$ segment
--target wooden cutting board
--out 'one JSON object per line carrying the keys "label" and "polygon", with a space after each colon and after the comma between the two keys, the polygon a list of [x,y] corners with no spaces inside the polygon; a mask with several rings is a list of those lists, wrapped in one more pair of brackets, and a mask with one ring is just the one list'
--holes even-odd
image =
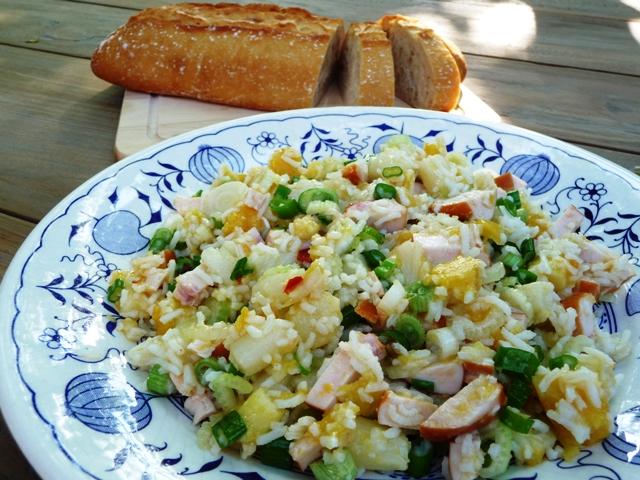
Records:
{"label": "wooden cutting board", "polygon": [[[126,90],[124,96],[115,143],[115,157],[119,160],[133,154],[142,149],[179,134],[192,130],[228,120],[244,117],[265,112],[216,104],[207,103],[189,99],[140,93]],[[501,121],[500,116],[468,88],[463,85],[460,103],[458,107],[453,113],[464,115],[476,120],[493,121]],[[344,104],[336,87],[328,91],[318,106],[339,106]],[[396,106],[406,107],[409,105],[396,98]]]}

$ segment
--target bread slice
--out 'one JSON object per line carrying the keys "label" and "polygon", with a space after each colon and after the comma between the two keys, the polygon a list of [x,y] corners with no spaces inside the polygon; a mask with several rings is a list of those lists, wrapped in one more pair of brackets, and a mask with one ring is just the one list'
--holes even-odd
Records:
{"label": "bread slice", "polygon": [[107,38],[93,54],[91,65],[93,71],[98,77],[129,89],[152,93],[190,97],[206,101],[262,110],[277,110],[309,107],[318,103],[324,93],[334,64],[337,60],[344,32],[342,20],[316,16],[300,8],[285,8],[264,4],[204,4],[186,3],[143,10]]}
{"label": "bread slice", "polygon": [[[382,17],[379,21],[391,41],[395,70],[395,90],[398,97],[413,107],[445,111],[449,111],[456,107],[460,94],[461,72],[455,58],[446,44],[434,31],[424,26],[416,19],[395,15]],[[466,73],[466,65],[460,52],[460,57]]]}
{"label": "bread slice", "polygon": [[342,53],[340,87],[343,99],[346,105],[390,106],[394,104],[395,96],[393,59],[390,42],[380,24],[371,22],[351,24],[346,35]]}

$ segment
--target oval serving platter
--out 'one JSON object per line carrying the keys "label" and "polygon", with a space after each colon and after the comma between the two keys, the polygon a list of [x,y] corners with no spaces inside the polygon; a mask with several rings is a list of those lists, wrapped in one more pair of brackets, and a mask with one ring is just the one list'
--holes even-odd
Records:
{"label": "oval serving platter", "polygon": [[[132,345],[117,334],[118,313],[105,301],[107,281],[113,270],[127,267],[131,259],[144,250],[153,232],[171,210],[174,196],[196,191],[211,182],[224,162],[237,172],[266,163],[272,150],[286,145],[298,149],[306,162],[329,155],[350,159],[376,151],[392,135],[403,133],[420,145],[441,136],[449,149],[464,152],[474,165],[516,174],[528,182],[534,196],[553,215],[574,203],[586,216],[580,230],[589,237],[629,256],[634,265],[640,260],[640,178],[610,162],[584,150],[540,134],[505,125],[482,123],[443,113],[398,108],[338,107],[264,114],[219,124],[172,138],[113,165],[80,186],[51,211],[32,232],[14,258],[0,289],[1,316],[0,356],[2,363],[0,402],[5,419],[22,450],[43,479],[177,479],[181,477],[252,480],[290,478],[296,475],[231,455],[215,458],[196,447],[195,430],[179,398],[160,398],[144,392],[145,375],[129,367],[123,355]],[[616,367],[621,380],[612,407],[614,433],[602,443],[583,450],[574,461],[548,461],[534,468],[511,468],[504,479],[536,480],[562,478],[615,480],[640,479],[640,391],[639,348],[640,279],[628,281],[612,302],[598,305],[599,327],[609,332],[631,331],[632,354]],[[365,472],[366,479],[407,478],[404,474]],[[439,466],[427,479],[440,479]]]}

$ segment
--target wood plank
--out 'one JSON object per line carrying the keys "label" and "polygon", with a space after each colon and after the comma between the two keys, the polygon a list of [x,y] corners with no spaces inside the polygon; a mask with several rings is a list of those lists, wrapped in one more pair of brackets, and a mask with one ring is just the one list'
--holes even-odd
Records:
{"label": "wood plank", "polygon": [[638,114],[640,110],[640,78],[628,77],[605,73],[592,72],[571,68],[545,66],[503,59],[469,56],[469,75],[464,83],[492,107],[506,123],[510,123],[571,142],[587,144],[640,154],[640,125]]}
{"label": "wood plank", "polygon": [[[342,15],[348,20],[373,20],[385,13],[398,12],[417,16],[429,21],[435,28],[455,41],[465,53],[592,69],[640,76],[640,44],[632,35],[625,19],[583,15],[558,10],[536,9],[523,2],[471,2],[427,0],[416,1],[380,0],[373,3],[368,0],[352,0],[347,8],[335,1],[296,0],[278,2],[287,6],[301,6],[323,15]],[[16,1],[9,12],[8,0],[0,0],[0,15],[4,12],[6,17],[21,19],[0,32],[0,42],[32,48],[88,57],[101,39],[132,15],[132,10],[106,7],[102,5],[63,1],[45,5],[37,0]],[[107,3],[137,8],[169,2],[126,0],[111,0]],[[80,15],[83,21],[73,22],[66,20]],[[633,23],[640,29],[640,20]],[[37,43],[24,43],[33,40]]]}
{"label": "wood plank", "polygon": [[[0,280],[1,280],[15,253],[35,225],[32,223],[4,214],[0,213]],[[4,449],[0,445],[0,453]],[[0,458],[0,466],[4,462]]]}
{"label": "wood plank", "polygon": [[112,150],[123,91],[98,79],[91,74],[86,60],[0,45],[0,110],[4,134],[0,147],[0,204],[6,213],[13,213],[22,218],[38,220],[75,187],[113,162]]}
{"label": "wood plank", "polygon": [[575,144],[581,147],[617,164],[636,174],[640,174],[640,154],[635,154],[607,149],[605,148],[595,147],[591,145],[584,145],[577,143]]}

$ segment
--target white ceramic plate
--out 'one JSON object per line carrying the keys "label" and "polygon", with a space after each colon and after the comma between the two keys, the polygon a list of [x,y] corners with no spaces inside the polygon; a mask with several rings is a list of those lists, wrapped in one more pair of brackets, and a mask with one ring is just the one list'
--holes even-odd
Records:
{"label": "white ceramic plate", "polygon": [[[545,136],[506,125],[483,124],[451,115],[410,109],[358,108],[333,108],[274,113],[227,122],[176,137],[119,162],[86,182],[60,203],[37,226],[16,255],[5,276],[0,293],[1,314],[0,351],[3,366],[0,387],[2,411],[18,443],[41,476],[48,480],[91,478],[174,479],[181,477],[254,480],[296,476],[234,457],[212,458],[195,446],[195,430],[178,399],[157,398],[144,392],[144,374],[130,369],[122,355],[131,345],[114,332],[118,314],[104,300],[108,276],[115,268],[127,268],[131,258],[143,252],[152,233],[171,210],[173,196],[201,189],[214,178],[222,161],[238,171],[266,162],[271,150],[287,144],[300,150],[306,161],[329,155],[351,158],[374,151],[392,134],[405,133],[420,143],[441,135],[452,150],[464,151],[475,165],[514,173],[525,179],[550,213],[555,214],[573,202],[586,214],[581,230],[591,238],[631,257],[635,264],[640,257],[640,178],[589,152]],[[505,477],[535,480],[561,478],[615,480],[640,478],[640,418],[639,328],[636,319],[640,310],[640,282],[633,279],[619,293],[614,302],[599,306],[600,327],[610,332],[631,329],[633,353],[616,368],[624,376],[611,410],[616,419],[616,432],[603,443],[583,451],[575,461],[547,462],[533,469],[511,469]],[[401,474],[366,473],[365,478],[406,478]]]}

